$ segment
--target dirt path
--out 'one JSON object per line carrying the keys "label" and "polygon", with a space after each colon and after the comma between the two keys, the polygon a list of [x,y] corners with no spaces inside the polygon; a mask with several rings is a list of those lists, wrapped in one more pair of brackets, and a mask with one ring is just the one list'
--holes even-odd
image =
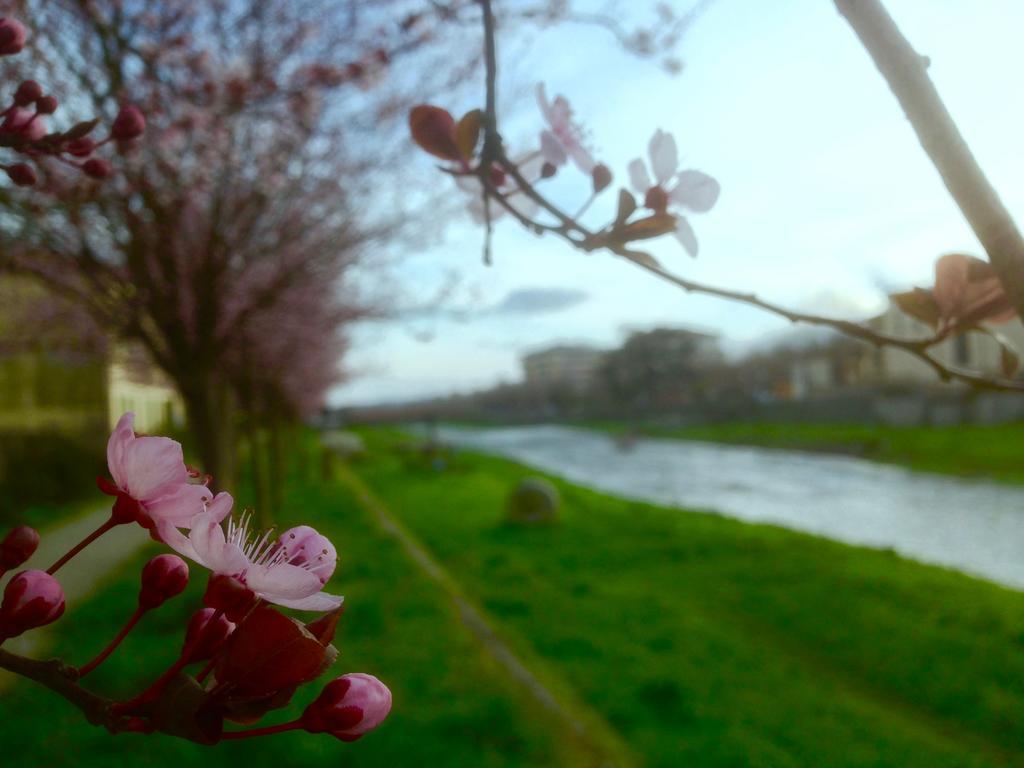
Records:
{"label": "dirt path", "polygon": [[630,768],[638,764],[628,746],[603,718],[573,696],[569,683],[555,678],[555,674],[549,670],[535,671],[541,665],[539,661],[526,662],[501,636],[483,611],[464,595],[459,584],[428,551],[415,535],[406,529],[358,475],[347,466],[341,464],[339,471],[340,481],[352,491],[360,505],[374,516],[382,529],[394,537],[426,576],[439,585],[452,600],[463,622],[499,664],[532,695],[542,707],[564,723],[573,737],[595,757],[595,765],[605,768]]}
{"label": "dirt path", "polygon": [[[105,578],[137,553],[151,539],[136,525],[124,525],[113,529],[84,550],[58,572],[59,579],[65,592],[68,611],[72,611],[78,603],[93,592]],[[43,532],[39,549],[23,568],[47,568],[73,546],[108,519],[110,508],[104,507]],[[27,633],[4,644],[5,649],[22,655],[41,656],[48,645],[49,630],[45,629]],[[8,686],[14,678],[7,673],[0,670],[0,691]],[[9,574],[0,581],[1,590],[13,574]]]}

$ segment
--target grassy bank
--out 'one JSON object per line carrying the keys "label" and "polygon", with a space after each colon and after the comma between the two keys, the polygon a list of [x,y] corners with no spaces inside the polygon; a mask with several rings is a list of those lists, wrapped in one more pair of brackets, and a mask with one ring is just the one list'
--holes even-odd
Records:
{"label": "grassy bank", "polygon": [[362,477],[494,617],[510,641],[558,667],[580,694],[650,767],[689,766],[1024,766],[1024,595],[958,574],[908,561],[889,553],[846,546],[768,526],[749,525],[712,515],[685,513],[607,497],[555,480],[565,501],[562,521],[549,529],[515,529],[499,523],[505,493],[527,470],[507,461],[464,453],[448,472],[406,468],[388,436],[370,432],[371,457],[356,466]]}
{"label": "grassy bank", "polygon": [[[872,460],[896,464],[917,470],[962,476],[990,478],[1005,482],[1024,483],[1024,424],[984,425],[969,425],[949,427],[900,427],[832,424],[764,423],[731,423],[714,425],[672,428],[645,426],[639,430],[651,436],[855,455]],[[601,422],[586,426],[614,433],[626,431],[625,424]]]}
{"label": "grassy bank", "polygon": [[[289,514],[281,523],[307,522],[320,528],[338,544],[340,564],[331,588],[346,595],[347,607],[336,642],[342,653],[332,672],[367,671],[377,675],[392,687],[395,704],[393,715],[382,729],[351,745],[327,737],[294,733],[204,748],[164,736],[111,735],[87,725],[72,707],[46,690],[22,682],[0,695],[0,732],[7,746],[1,763],[7,768],[126,765],[137,766],[247,766],[253,768],[307,765],[341,765],[358,767],[453,766],[457,768],[493,768],[519,766],[558,768],[587,763],[470,635],[445,595],[424,579],[394,541],[383,533],[336,483],[321,481],[309,472],[292,477],[287,496]],[[201,568],[193,567],[195,578],[187,593],[145,619],[113,657],[89,678],[90,687],[110,695],[130,695],[165,668],[179,651],[184,617],[198,604]],[[74,663],[84,663],[112,637],[135,605],[139,566],[158,549],[154,544],[137,565],[114,576],[106,588],[84,605],[70,605],[51,650]],[[291,709],[270,714],[265,722],[285,722],[320,691],[316,683],[299,692]]]}

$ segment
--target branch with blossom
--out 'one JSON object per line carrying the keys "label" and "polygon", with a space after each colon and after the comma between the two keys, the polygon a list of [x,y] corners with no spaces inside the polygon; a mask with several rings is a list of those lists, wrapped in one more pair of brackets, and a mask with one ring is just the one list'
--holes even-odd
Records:
{"label": "branch with blossom", "polygon": [[[750,305],[792,321],[826,327],[874,345],[899,348],[928,364],[942,381],[958,381],[981,389],[1024,391],[1024,381],[1014,377],[1020,364],[1017,352],[987,324],[1005,322],[1018,316],[1016,305],[1007,298],[1005,277],[987,262],[961,254],[949,254],[937,260],[935,286],[892,296],[895,303],[905,312],[933,327],[933,334],[923,338],[907,338],[881,333],[868,325],[795,310],[765,300],[752,293],[715,286],[688,279],[667,268],[636,243],[672,233],[691,256],[698,255],[697,236],[683,212],[704,213],[712,209],[720,194],[717,180],[697,169],[679,169],[677,146],[672,135],[658,129],[648,143],[649,169],[639,157],[630,163],[627,171],[634,193],[620,188],[615,219],[601,227],[587,226],[579,220],[595,197],[610,186],[613,178],[608,167],[593,160],[567,101],[562,96],[549,103],[542,85],[538,87],[538,100],[547,128],[541,132],[537,154],[546,160],[538,178],[524,172],[524,166],[508,156],[501,136],[496,111],[497,66],[494,19],[490,0],[481,0],[487,85],[484,109],[469,112],[457,122],[444,108],[422,104],[410,112],[410,132],[418,146],[446,163],[440,168],[460,181],[471,178],[479,189],[486,228],[485,261],[490,261],[493,211],[508,211],[520,224],[539,235],[552,234],[584,252],[608,251],[688,293],[699,293]],[[932,348],[952,335],[976,331],[992,337],[1002,348],[1002,376],[991,376],[950,365],[935,355]],[[539,189],[542,181],[555,175],[568,158],[590,178],[590,191],[577,214],[569,214]],[[844,15],[857,15],[852,3],[840,2]],[[887,28],[889,46],[909,45],[901,37],[895,41]],[[998,209],[992,216],[1004,224]]]}
{"label": "branch with blossom", "polygon": [[[105,180],[113,174],[113,167],[109,161],[93,154],[102,147],[113,142],[123,151],[144,132],[146,123],[142,112],[133,105],[124,105],[110,127],[108,135],[99,141],[90,137],[99,124],[98,119],[79,122],[64,132],[49,132],[46,120],[59,109],[59,101],[55,96],[47,93],[37,81],[28,78],[18,85],[7,108],[0,112],[0,145],[32,162],[0,163],[0,167],[15,185],[34,186],[38,181],[37,166],[46,159],[54,159],[94,180]],[[27,30],[17,19],[4,16],[0,21],[0,56],[10,56],[20,53],[26,44]]]}
{"label": "branch with blossom", "polygon": [[[77,667],[63,660],[38,661],[0,649],[0,667],[44,685],[78,707],[89,721],[114,733],[165,733],[204,744],[298,730],[330,734],[344,741],[354,741],[382,723],[391,709],[391,691],[375,677],[358,672],[333,679],[295,721],[226,732],[225,721],[251,725],[269,712],[287,705],[301,686],[323,675],[338,656],[332,642],[343,607],[343,598],[323,591],[337,565],[337,552],[329,540],[307,525],[295,527],[278,534],[252,532],[248,514],[232,519],[233,498],[226,492],[212,494],[205,478],[185,466],[180,444],[167,438],[135,435],[131,412],[121,417],[107,444],[108,478],[98,478],[99,489],[114,498],[109,519],[45,570],[33,569],[17,572],[6,586],[0,606],[0,642],[57,622],[65,614],[65,595],[56,574],[75,556],[115,526],[136,523],[178,554],[159,554],[143,566],[137,604],[118,633],[96,656]],[[202,606],[187,621],[180,653],[172,665],[130,699],[118,702],[86,689],[80,681],[107,660],[144,616],[185,591],[191,572],[182,556],[210,570]],[[41,537],[33,528],[19,525],[0,540],[0,575],[23,566],[37,549]],[[322,614],[306,623],[280,612],[275,606]]]}

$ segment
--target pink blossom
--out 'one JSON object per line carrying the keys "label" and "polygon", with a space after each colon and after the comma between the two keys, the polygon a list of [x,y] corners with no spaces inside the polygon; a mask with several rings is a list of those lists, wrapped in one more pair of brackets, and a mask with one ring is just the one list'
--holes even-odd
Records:
{"label": "pink blossom", "polygon": [[311,572],[317,575],[323,585],[327,583],[336,568],[337,552],[332,543],[310,526],[303,525],[285,531],[279,538],[278,544],[283,551],[288,562],[293,565],[298,566],[309,563]]}
{"label": "pink blossom", "polygon": [[[519,213],[529,218],[537,213],[539,206],[533,199],[521,193],[515,181],[505,173],[494,173],[491,179],[491,184]],[[479,178],[475,175],[456,175],[454,180],[459,189],[468,195],[467,208],[474,221],[481,223],[485,222],[486,214],[483,201],[483,192]],[[543,165],[546,161],[541,153],[535,153],[513,160],[523,177],[532,185],[541,178]],[[489,205],[490,220],[494,221],[505,215],[507,211],[501,203],[492,198]]]}
{"label": "pink blossom", "polygon": [[60,618],[65,609],[65,596],[59,583],[52,575],[40,570],[28,570],[19,573],[13,577],[4,590],[3,600],[0,606],[0,640],[17,636],[28,630],[49,624]]}
{"label": "pink blossom", "polygon": [[[656,212],[664,214],[672,203],[693,212],[706,212],[714,206],[720,194],[720,184],[712,177],[698,170],[678,170],[679,162],[676,144],[671,134],[658,129],[649,142],[648,152],[654,177],[653,183],[642,159],[636,158],[627,166],[633,190],[645,196],[644,205]],[[698,245],[694,231],[685,217],[672,211],[677,223],[675,235],[691,256],[697,256]]]}
{"label": "pink blossom", "polygon": [[21,134],[27,139],[33,141],[40,139],[48,133],[44,118],[36,116],[35,111],[21,107],[14,107],[8,113],[6,118],[0,127],[4,132]]}
{"label": "pink blossom", "polygon": [[301,717],[302,726],[311,733],[327,732],[344,741],[354,741],[380,725],[389,713],[392,705],[392,695],[386,685],[372,675],[361,673],[351,673],[335,679],[326,686],[318,698],[309,705]]}
{"label": "pink blossom", "polygon": [[147,528],[159,527],[161,522],[182,527],[205,509],[221,513],[221,520],[230,510],[230,503],[225,507],[214,499],[207,509],[206,502],[211,502],[211,492],[205,486],[189,483],[190,474],[184,463],[181,444],[166,437],[136,436],[133,429],[134,413],[128,412],[120,418],[108,442],[107,449],[107,462],[114,484],[101,480],[101,490],[118,498],[113,512],[124,522],[135,520]]}
{"label": "pink blossom", "polygon": [[589,151],[583,145],[583,130],[573,119],[572,110],[567,99],[559,94],[552,102],[547,99],[544,84],[539,83],[536,90],[537,101],[543,116],[548,124],[548,129],[541,132],[541,150],[545,161],[556,167],[563,166],[569,157],[583,173],[591,174],[596,163]]}
{"label": "pink blossom", "polygon": [[[213,509],[216,500],[209,511],[198,515],[190,523],[190,533],[186,538],[174,525],[164,522],[158,528],[162,540],[178,552],[220,575],[233,577],[258,597],[281,606],[303,610],[328,611],[339,608],[344,598],[322,592],[321,588],[333,572],[336,556],[333,545],[310,528],[301,540],[322,550],[315,555],[305,547],[291,548],[279,541],[272,540],[270,531],[258,537],[248,528],[252,517],[245,515],[239,521],[229,520],[227,533],[219,522],[224,516]],[[226,504],[231,505],[229,494],[218,494],[218,500],[227,496]]]}

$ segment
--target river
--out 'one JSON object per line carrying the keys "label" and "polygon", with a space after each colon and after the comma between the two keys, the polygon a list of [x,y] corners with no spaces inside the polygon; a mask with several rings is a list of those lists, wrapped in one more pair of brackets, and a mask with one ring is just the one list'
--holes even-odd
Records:
{"label": "river", "polygon": [[533,426],[477,429],[444,427],[438,431],[441,439],[452,444],[514,459],[581,485],[623,497],[665,505],[712,511],[742,520],[771,523],[853,544],[890,548],[915,560],[947,566],[1018,588],[1024,588],[1024,488],[918,472],[850,457],[663,439],[639,439],[630,450],[623,450],[608,436],[594,431],[556,426]]}

